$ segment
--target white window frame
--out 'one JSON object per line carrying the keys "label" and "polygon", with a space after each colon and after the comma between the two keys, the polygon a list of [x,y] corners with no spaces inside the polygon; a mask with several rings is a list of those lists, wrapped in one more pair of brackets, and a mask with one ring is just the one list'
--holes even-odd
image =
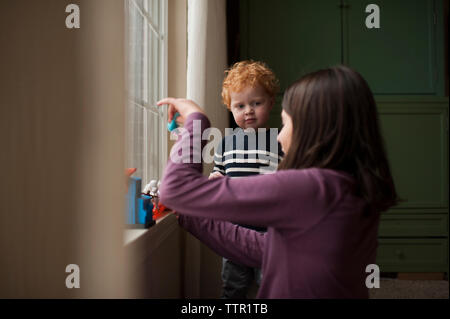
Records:
{"label": "white window frame", "polygon": [[[127,142],[126,149],[127,154],[126,163],[127,167],[135,167],[139,170],[133,175],[142,178],[142,188],[153,179],[160,180],[168,157],[167,111],[166,107],[159,108],[155,105],[157,101],[167,96],[168,86],[167,76],[168,72],[168,43],[167,39],[168,29],[168,0],[125,0],[125,7],[126,38],[127,74],[128,103],[126,113],[127,121]],[[132,20],[131,10],[143,19],[142,30],[144,40],[141,47],[134,51],[130,42],[135,39],[131,31],[131,27],[137,25]],[[138,62],[142,64],[143,73],[138,75],[132,63],[136,65],[136,52],[140,49],[144,50],[142,55],[143,59]],[[159,12],[156,24],[150,11],[153,4],[157,4]],[[158,46],[157,56],[151,53],[151,41],[156,39]],[[137,113],[143,111],[142,124],[135,122]],[[139,99],[140,95],[136,97],[136,84],[140,87],[143,98]],[[155,121],[156,125],[150,125],[149,120],[151,116],[156,116]],[[157,154],[150,149],[150,145],[157,145],[156,150]],[[136,132],[140,125],[142,125],[142,131]],[[135,165],[140,162],[143,165]],[[139,84],[134,83],[139,81]]]}

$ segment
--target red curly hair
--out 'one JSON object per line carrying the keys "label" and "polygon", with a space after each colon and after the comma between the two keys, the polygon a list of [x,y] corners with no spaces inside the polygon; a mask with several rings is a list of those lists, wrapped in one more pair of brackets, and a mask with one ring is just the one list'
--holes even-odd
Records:
{"label": "red curly hair", "polygon": [[245,61],[238,62],[225,72],[226,76],[223,82],[222,93],[222,100],[229,110],[231,102],[230,92],[239,92],[248,87],[254,87],[260,84],[271,98],[275,98],[275,97],[279,90],[279,82],[272,70],[271,70],[262,62],[256,62],[252,60],[247,60]]}

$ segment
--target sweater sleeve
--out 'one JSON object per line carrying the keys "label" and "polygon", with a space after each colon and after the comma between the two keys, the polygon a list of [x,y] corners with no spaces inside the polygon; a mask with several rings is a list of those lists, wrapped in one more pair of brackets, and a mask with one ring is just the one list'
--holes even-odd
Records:
{"label": "sweater sleeve", "polygon": [[262,233],[227,222],[201,218],[191,217],[180,215],[179,220],[180,225],[218,254],[237,263],[252,267],[261,268],[265,241],[266,233]]}
{"label": "sweater sleeve", "polygon": [[160,197],[161,203],[183,215],[221,220],[239,224],[245,224],[260,227],[291,228],[309,228],[318,222],[326,212],[325,206],[330,204],[329,199],[323,196],[334,192],[328,192],[322,184],[315,181],[321,176],[316,176],[308,170],[285,170],[270,174],[252,176],[234,179],[227,177],[208,180],[202,173],[201,152],[205,142],[200,139],[203,131],[209,127],[209,121],[206,116],[200,113],[193,113],[185,121],[185,132],[174,146],[163,177],[160,189]]}

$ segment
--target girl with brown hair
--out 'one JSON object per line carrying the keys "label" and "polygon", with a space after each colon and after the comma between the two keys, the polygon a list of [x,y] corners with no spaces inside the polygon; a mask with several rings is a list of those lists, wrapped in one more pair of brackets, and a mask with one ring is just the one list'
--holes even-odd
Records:
{"label": "girl with brown hair", "polygon": [[[224,178],[210,180],[202,175],[202,164],[185,161],[176,163],[169,160],[160,190],[162,201],[178,213],[180,225],[222,256],[251,267],[262,267],[263,277],[258,297],[263,298],[368,298],[366,266],[375,263],[380,213],[397,203],[397,197],[380,131],[374,98],[365,80],[356,72],[344,65],[308,74],[290,86],[284,94],[282,117],[284,126],[278,137],[285,155],[277,173],[236,179]],[[193,146],[193,122],[198,121],[202,131],[209,127],[209,121],[199,106],[188,100],[167,98],[160,101],[158,105],[169,104],[169,120],[179,111],[188,133],[178,143],[189,142],[191,153],[202,151]],[[267,234],[238,226],[232,223],[267,227]]]}

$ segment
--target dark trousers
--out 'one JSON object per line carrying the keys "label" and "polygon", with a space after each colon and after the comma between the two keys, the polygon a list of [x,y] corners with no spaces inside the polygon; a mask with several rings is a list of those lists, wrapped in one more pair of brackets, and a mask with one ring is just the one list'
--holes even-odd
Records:
{"label": "dark trousers", "polygon": [[222,280],[223,284],[222,288],[222,299],[246,299],[248,291],[254,280],[259,287],[261,280],[261,272],[259,268],[253,268],[237,264],[223,257],[222,270]]}

